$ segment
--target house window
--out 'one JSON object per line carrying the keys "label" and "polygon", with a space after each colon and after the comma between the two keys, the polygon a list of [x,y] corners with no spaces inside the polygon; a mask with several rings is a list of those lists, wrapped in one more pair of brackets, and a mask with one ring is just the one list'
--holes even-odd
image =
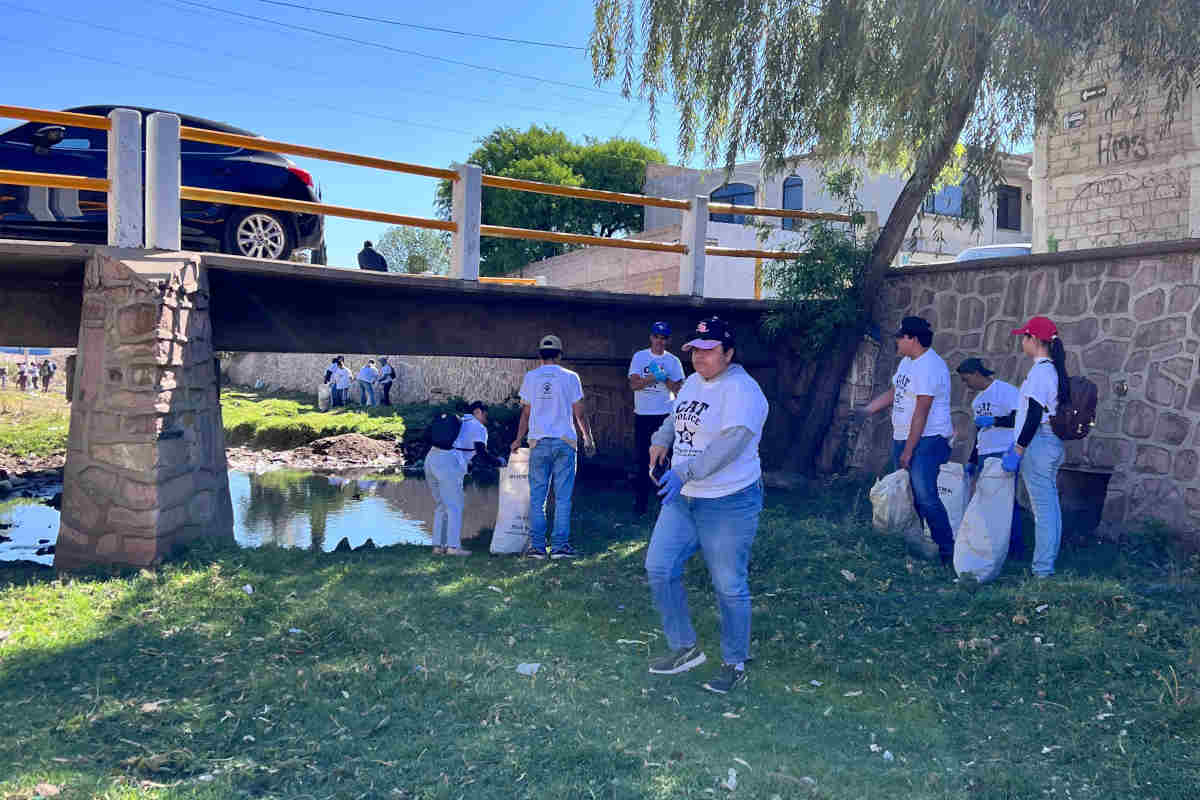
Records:
{"label": "house window", "polygon": [[[755,201],[755,190],[753,186],[743,183],[731,183],[714,190],[710,196],[711,201],[746,206],[753,206]],[[744,224],[746,219],[744,215],[736,214],[714,213],[710,215],[710,222],[722,222],[738,224]]]}
{"label": "house window", "polygon": [[964,217],[964,197],[965,193],[963,185],[947,185],[940,190],[927,196],[923,205],[924,213],[936,214],[945,216]]}
{"label": "house window", "polygon": [[1022,196],[1020,188],[1009,186],[999,186],[996,190],[996,224],[998,229],[1017,231],[1022,230],[1021,221]]}
{"label": "house window", "polygon": [[[784,180],[783,189],[783,208],[793,210],[803,210],[804,206],[803,195],[803,179],[796,176],[791,176]],[[785,230],[798,230],[800,220],[792,218],[783,218],[781,227]]]}

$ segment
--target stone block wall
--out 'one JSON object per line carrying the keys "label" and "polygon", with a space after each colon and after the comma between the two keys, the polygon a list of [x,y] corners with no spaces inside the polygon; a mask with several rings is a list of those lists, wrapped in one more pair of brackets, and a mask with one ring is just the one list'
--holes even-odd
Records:
{"label": "stone block wall", "polygon": [[[670,253],[601,247],[589,247],[526,265],[522,277],[544,276],[550,286],[606,291],[658,295],[678,293],[679,284],[680,255]],[[637,233],[634,238],[652,241],[678,242],[680,235],[679,225],[674,225],[657,230]]]}
{"label": "stone block wall", "polygon": [[[1069,372],[1089,377],[1100,388],[1096,426],[1085,440],[1067,443],[1065,470],[1111,473],[1103,511],[1105,522],[1158,518],[1182,532],[1200,528],[1200,239],[1184,243],[1129,247],[922,268],[895,274],[889,281],[876,316],[885,332],[896,329],[903,315],[922,315],[935,329],[934,347],[953,370],[966,357],[979,356],[1003,379],[1019,386],[1030,365],[1010,331],[1032,315],[1047,315],[1055,321],[1067,350]],[[859,439],[855,461],[876,470],[887,464],[892,429],[885,412],[871,421]],[[953,381],[952,407],[956,433],[955,460],[966,457],[974,431],[964,384]],[[875,363],[873,395],[886,390],[899,359],[887,338]]]}
{"label": "stone block wall", "polygon": [[56,549],[56,566],[61,569],[104,562],[140,566],[155,564],[181,542],[205,534],[232,538],[232,514],[209,318],[207,277],[198,257],[179,253],[156,255],[100,247],[87,263],[65,474],[61,526]]}

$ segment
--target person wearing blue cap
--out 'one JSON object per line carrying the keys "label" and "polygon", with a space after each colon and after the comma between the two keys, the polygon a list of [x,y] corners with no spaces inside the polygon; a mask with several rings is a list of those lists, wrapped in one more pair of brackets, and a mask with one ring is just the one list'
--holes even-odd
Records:
{"label": "person wearing blue cap", "polygon": [[684,374],[681,360],[666,349],[670,342],[671,330],[668,322],[658,321],[651,326],[650,347],[634,353],[629,369],[629,385],[634,394],[636,469],[634,479],[635,496],[634,513],[640,515],[647,511],[652,482],[649,472],[649,452],[653,433],[657,431],[672,410],[672,401],[683,384]]}

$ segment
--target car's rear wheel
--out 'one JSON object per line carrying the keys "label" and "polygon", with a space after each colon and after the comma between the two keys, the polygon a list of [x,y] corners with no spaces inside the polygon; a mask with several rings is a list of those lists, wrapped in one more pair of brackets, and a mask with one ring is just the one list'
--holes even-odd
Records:
{"label": "car's rear wheel", "polygon": [[232,215],[226,227],[225,248],[226,252],[237,255],[274,260],[287,260],[294,248],[294,236],[289,221],[280,213],[256,209],[242,209]]}

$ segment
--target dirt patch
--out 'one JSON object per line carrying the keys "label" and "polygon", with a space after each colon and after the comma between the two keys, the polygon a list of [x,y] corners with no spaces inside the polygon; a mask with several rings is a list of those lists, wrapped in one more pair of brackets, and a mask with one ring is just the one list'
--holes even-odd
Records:
{"label": "dirt patch", "polygon": [[295,469],[334,470],[364,466],[381,467],[402,465],[405,460],[398,442],[375,439],[354,432],[315,440],[309,445],[283,451],[259,450],[239,447],[227,448],[227,460],[231,468],[246,471],[260,471],[264,468],[290,467]]}
{"label": "dirt patch", "polygon": [[15,476],[22,476],[27,474],[53,470],[57,470],[61,472],[65,464],[66,456],[65,450],[45,456],[24,456],[18,457],[8,453],[0,452],[0,470]]}

